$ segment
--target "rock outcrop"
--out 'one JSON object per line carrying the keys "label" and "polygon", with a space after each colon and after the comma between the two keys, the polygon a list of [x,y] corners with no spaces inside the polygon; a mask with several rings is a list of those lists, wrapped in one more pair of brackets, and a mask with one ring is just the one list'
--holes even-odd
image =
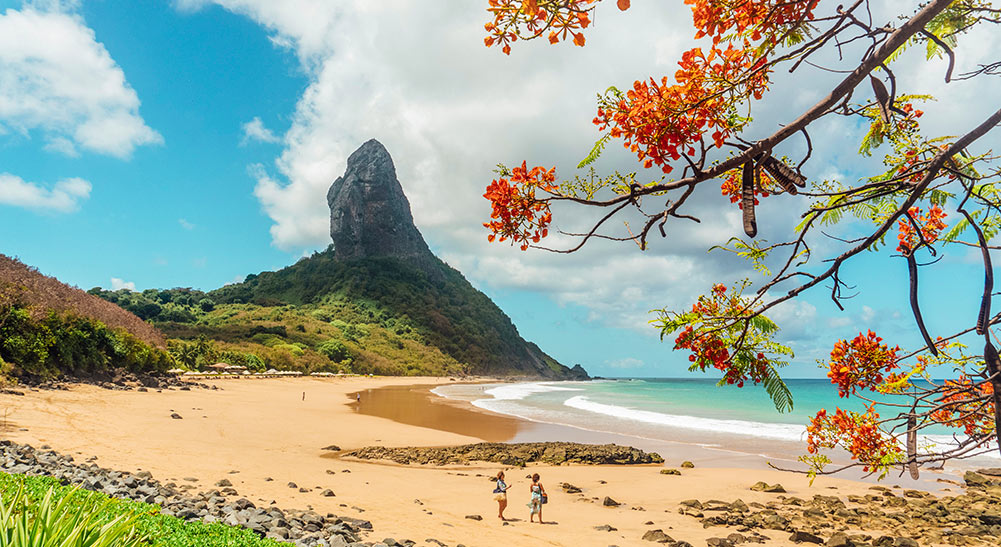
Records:
{"label": "rock outcrop", "polygon": [[401,448],[374,446],[351,451],[341,456],[372,460],[388,460],[401,464],[420,464],[447,465],[462,464],[475,461],[500,463],[507,465],[520,465],[537,462],[553,465],[560,465],[568,463],[598,465],[610,464],[629,465],[663,463],[664,459],[655,453],[648,453],[636,448],[613,444],[595,445],[567,442],[536,442],[532,443],[481,443],[448,447],[407,447]]}
{"label": "rock outcrop", "polygon": [[396,175],[396,171],[391,156],[382,144],[372,138],[349,156],[345,173],[334,181],[326,195],[330,213],[330,232],[336,258],[340,260],[392,257],[413,261],[425,267],[433,256],[422,236],[414,224],[409,202]]}

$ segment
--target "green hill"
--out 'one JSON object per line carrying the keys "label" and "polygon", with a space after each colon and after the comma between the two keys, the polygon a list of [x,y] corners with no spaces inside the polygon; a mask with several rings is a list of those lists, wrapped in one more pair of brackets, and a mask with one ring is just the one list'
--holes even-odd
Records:
{"label": "green hill", "polygon": [[331,250],[316,254],[280,271],[248,276],[244,283],[226,286],[207,295],[219,304],[287,305],[306,306],[329,311],[332,317],[350,325],[384,329],[397,336],[406,337],[436,348],[459,363],[467,365],[467,371],[478,374],[519,374],[566,379],[575,375],[531,343],[524,341],[511,321],[486,295],[472,287],[460,273],[433,257],[437,270],[429,273],[426,266],[418,268],[396,258],[368,258],[346,261],[339,261]]}

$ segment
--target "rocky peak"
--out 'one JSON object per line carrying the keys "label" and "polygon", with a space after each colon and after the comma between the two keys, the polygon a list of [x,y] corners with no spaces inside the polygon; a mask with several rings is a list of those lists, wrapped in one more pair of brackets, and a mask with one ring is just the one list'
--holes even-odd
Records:
{"label": "rocky peak", "polygon": [[397,177],[391,156],[381,143],[372,138],[349,156],[345,173],[334,181],[327,194],[327,201],[331,211],[330,224],[335,257],[340,260],[383,257],[395,257],[423,262],[433,256],[426,243],[414,224],[409,202]]}

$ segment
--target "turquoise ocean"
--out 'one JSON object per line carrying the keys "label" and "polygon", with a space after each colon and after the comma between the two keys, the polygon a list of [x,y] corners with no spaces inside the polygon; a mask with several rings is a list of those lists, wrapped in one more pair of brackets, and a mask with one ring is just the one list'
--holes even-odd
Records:
{"label": "turquoise ocean", "polygon": [[[838,398],[836,387],[826,379],[793,379],[787,381],[795,399],[792,412],[779,413],[763,388],[753,386],[741,388],[730,386],[718,387],[715,380],[700,378],[670,379],[634,378],[575,382],[540,382],[444,385],[434,389],[435,395],[466,401],[484,410],[517,417],[536,423],[561,426],[563,440],[600,440],[605,438],[647,448],[671,452],[673,446],[678,454],[688,453],[693,446],[722,463],[736,456],[758,459],[795,467],[797,457],[805,453],[806,425],[819,408],[863,411],[867,402],[856,397]],[[924,429],[918,447],[929,448],[952,442],[952,431],[942,427]],[[998,466],[1001,459],[996,451],[951,465],[953,470],[981,466]],[[846,454],[833,454],[834,461],[847,463]],[[544,440],[530,435],[519,440]]]}

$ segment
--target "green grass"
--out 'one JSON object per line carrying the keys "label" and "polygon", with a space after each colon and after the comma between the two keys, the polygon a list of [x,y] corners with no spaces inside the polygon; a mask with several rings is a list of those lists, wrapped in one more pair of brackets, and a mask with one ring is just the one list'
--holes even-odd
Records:
{"label": "green grass", "polygon": [[[132,519],[137,535],[148,538],[149,545],[163,547],[203,547],[214,546],[249,547],[276,547],[288,544],[260,538],[250,530],[227,526],[219,523],[207,524],[200,522],[189,523],[179,519],[159,514],[160,507],[139,502],[115,499],[102,494],[61,485],[58,480],[47,477],[37,477],[0,473],[0,497],[5,505],[11,505],[20,490],[32,500],[41,501],[52,489],[52,503],[62,504],[63,509],[77,513],[94,512],[92,522],[99,526],[113,522],[117,519]],[[4,529],[0,528],[0,538]]]}

